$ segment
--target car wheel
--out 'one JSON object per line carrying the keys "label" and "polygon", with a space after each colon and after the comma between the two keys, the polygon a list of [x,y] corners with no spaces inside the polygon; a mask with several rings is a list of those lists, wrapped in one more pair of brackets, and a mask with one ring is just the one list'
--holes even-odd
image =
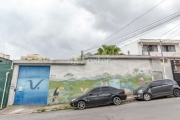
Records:
{"label": "car wheel", "polygon": [[113,103],[116,105],[120,105],[122,101],[121,101],[120,97],[114,97],[113,99]]}
{"label": "car wheel", "polygon": [[146,101],[150,101],[151,99],[151,95],[147,93],[146,93],[143,95],[143,99]]}
{"label": "car wheel", "polygon": [[176,97],[180,97],[180,90],[179,89],[175,89],[174,92],[174,96]]}
{"label": "car wheel", "polygon": [[79,101],[77,107],[79,107],[77,108],[81,110],[85,109],[86,105],[84,101]]}

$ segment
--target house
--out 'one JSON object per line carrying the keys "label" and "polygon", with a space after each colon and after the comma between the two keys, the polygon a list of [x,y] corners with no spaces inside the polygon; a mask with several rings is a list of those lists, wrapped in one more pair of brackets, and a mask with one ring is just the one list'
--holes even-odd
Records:
{"label": "house", "polygon": [[[121,49],[124,54],[131,55],[144,55],[157,56],[161,56],[161,51],[160,40],[158,39],[141,39],[139,40],[129,44],[122,47],[121,48]],[[180,57],[180,48],[179,43],[180,45],[180,40],[169,40],[163,39],[161,40],[162,44],[162,51],[164,56],[167,57]]]}
{"label": "house", "polygon": [[[168,74],[172,69],[173,77],[172,79],[176,80],[180,86],[180,45],[180,40],[173,40],[165,39],[161,39],[162,49],[162,53],[161,55],[161,49],[160,40],[158,39],[141,39],[137,41],[136,41],[122,47],[121,48],[121,49],[124,54],[131,55],[148,56],[149,56],[154,59],[158,59],[160,60],[158,64],[162,64],[160,65],[165,67],[164,68],[164,73]],[[162,61],[162,54],[165,60],[164,66],[163,64]],[[167,67],[167,66],[168,63],[172,65]]]}

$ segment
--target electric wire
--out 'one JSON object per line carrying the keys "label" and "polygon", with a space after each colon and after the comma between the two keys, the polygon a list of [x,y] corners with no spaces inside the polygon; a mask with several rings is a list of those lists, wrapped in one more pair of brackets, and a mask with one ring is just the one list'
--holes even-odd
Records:
{"label": "electric wire", "polygon": [[[128,38],[128,39],[134,36],[135,35],[137,35],[141,33],[142,34],[141,32],[146,32],[144,31],[149,30],[153,28],[154,27],[156,27],[165,23],[166,22],[170,21],[174,19],[175,19],[180,16],[180,12],[179,14],[180,11],[178,11],[172,14],[168,15],[167,15],[164,17],[162,17],[154,22],[142,27],[141,28],[136,30],[132,32],[126,33],[123,37],[122,35],[121,39],[124,37],[131,36],[129,37]],[[118,41],[116,42],[121,42],[116,40],[120,39],[121,38],[115,39],[115,41],[114,41],[110,41],[113,42]]]}
{"label": "electric wire", "polygon": [[[174,19],[174,16],[173,19],[168,19],[169,21],[166,21],[166,23],[163,22],[163,23],[159,23],[154,26],[150,26],[150,28],[148,28],[148,30],[146,29],[140,32],[142,32],[136,35],[133,36],[130,36],[128,38],[127,37],[121,40],[121,42],[118,41],[118,43],[116,43],[116,45],[123,42],[128,42],[126,41],[128,39],[129,40],[130,39],[131,42],[131,39],[132,39],[136,37],[136,38],[145,34],[146,34],[152,31],[152,30],[157,29],[158,26],[162,24],[167,24],[167,23],[171,22],[177,19],[177,18]],[[97,51],[97,50],[91,52],[94,52]],[[176,27],[180,24],[178,24]],[[178,15],[179,16],[179,14]],[[125,41],[124,40],[125,40]],[[94,48],[95,49],[95,48]],[[93,49],[92,49],[93,50]]]}
{"label": "electric wire", "polygon": [[152,10],[165,1],[166,0],[163,0],[151,8],[141,15],[126,25],[111,35],[102,41],[90,48],[86,50],[83,51],[87,51],[93,49],[95,47],[108,39],[119,32],[125,28],[139,19],[146,14]]}

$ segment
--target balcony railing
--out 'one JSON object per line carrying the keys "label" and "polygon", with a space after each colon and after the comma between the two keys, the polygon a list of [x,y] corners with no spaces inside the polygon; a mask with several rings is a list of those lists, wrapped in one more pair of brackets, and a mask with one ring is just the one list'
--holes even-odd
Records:
{"label": "balcony railing", "polygon": [[[172,57],[174,56],[177,57],[179,56],[180,58],[180,53],[174,52],[163,52],[163,56]],[[161,56],[161,53],[159,52],[150,52],[148,55],[148,52],[143,52],[143,55],[158,56]]]}

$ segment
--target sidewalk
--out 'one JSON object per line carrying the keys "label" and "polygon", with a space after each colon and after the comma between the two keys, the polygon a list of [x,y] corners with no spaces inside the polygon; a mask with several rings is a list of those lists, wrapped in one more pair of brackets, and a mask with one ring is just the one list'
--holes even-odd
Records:
{"label": "sidewalk", "polygon": [[[68,104],[70,103],[65,103],[67,104],[58,104],[54,105],[40,106],[30,106],[20,105],[16,105],[10,106],[2,110],[0,110],[0,115],[13,115],[22,114],[26,114],[38,112],[52,111],[63,110],[68,109],[72,109],[72,107]],[[126,100],[122,102],[125,103],[130,102],[134,101],[134,100],[133,96],[128,96]]]}

